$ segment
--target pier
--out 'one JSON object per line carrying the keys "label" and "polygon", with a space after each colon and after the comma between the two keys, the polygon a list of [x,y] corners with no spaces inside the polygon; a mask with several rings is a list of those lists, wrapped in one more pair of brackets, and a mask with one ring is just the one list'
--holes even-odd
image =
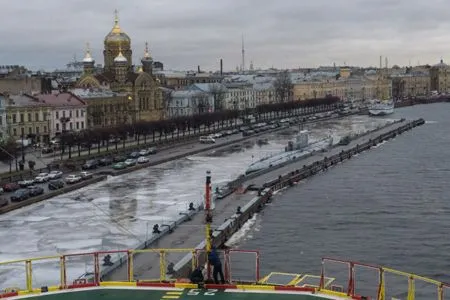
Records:
{"label": "pier", "polygon": [[[296,182],[314,175],[349,159],[358,154],[371,148],[384,141],[391,139],[425,123],[423,119],[399,122],[353,140],[348,145],[335,147],[326,152],[317,153],[303,160],[295,162],[274,170],[270,170],[253,178],[245,177],[240,178],[241,187],[223,199],[216,201],[213,220],[211,225],[213,240],[213,245],[220,247],[256,213],[263,209],[265,204],[271,201],[273,192],[291,186]],[[189,217],[187,222],[178,225],[176,229],[159,237],[155,242],[148,246],[152,248],[164,249],[179,248],[191,248],[201,249],[205,248],[204,217],[203,213],[192,213]],[[134,279],[139,280],[159,279],[161,272],[160,267],[161,257],[157,255],[150,256],[137,254],[133,257]],[[165,253],[163,267],[171,266],[171,273],[178,277],[186,277],[190,270],[192,254],[179,251],[172,253]],[[119,281],[127,278],[129,267],[126,258],[109,270],[102,273],[102,280]],[[214,174],[212,174],[212,182],[214,182]]]}

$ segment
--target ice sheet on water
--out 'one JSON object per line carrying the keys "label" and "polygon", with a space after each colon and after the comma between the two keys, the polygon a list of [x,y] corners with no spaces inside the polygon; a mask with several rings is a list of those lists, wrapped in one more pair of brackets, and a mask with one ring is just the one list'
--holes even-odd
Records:
{"label": "ice sheet on water", "polygon": [[97,249],[101,248],[102,243],[103,239],[90,239],[78,240],[72,239],[70,236],[70,240],[57,242],[55,244],[58,249],[62,251],[67,250],[74,250],[87,248],[92,247],[97,247]]}
{"label": "ice sheet on water", "polygon": [[33,216],[29,215],[30,216],[25,216],[21,217],[21,216],[14,217],[14,220],[22,221],[27,222],[39,222],[47,220],[48,220],[52,217]]}

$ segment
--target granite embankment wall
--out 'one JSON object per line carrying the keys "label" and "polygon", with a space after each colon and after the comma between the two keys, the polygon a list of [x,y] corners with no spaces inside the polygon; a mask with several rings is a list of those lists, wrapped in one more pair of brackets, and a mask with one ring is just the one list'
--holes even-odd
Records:
{"label": "granite embankment wall", "polygon": [[[380,143],[395,137],[418,126],[425,124],[424,119],[419,119],[407,123],[388,132],[381,134],[365,143],[356,146],[348,150],[340,152],[339,154],[334,155],[304,166],[300,169],[296,170],[267,182],[260,187],[258,195],[243,207],[241,209],[241,214],[235,214],[213,232],[212,244],[218,248],[223,247],[227,240],[243,226],[254,214],[259,212],[264,208],[265,204],[270,202],[274,192],[294,185],[294,183],[312,176],[342,162],[351,158],[355,155],[370,149]],[[174,266],[178,277],[189,277],[192,255],[187,255]],[[204,255],[199,257],[199,261],[205,261]],[[198,246],[204,247],[204,243]]]}
{"label": "granite embankment wall", "polygon": [[423,104],[431,104],[436,103],[449,102],[450,98],[447,96],[444,97],[440,96],[441,97],[418,99],[420,98],[414,99],[403,100],[400,102],[395,102],[395,108],[398,108],[411,106]]}

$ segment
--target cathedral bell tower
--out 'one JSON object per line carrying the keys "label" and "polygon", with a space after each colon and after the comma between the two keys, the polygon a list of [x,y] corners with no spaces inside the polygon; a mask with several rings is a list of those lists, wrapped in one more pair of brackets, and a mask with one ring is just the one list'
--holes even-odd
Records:
{"label": "cathedral bell tower", "polygon": [[125,83],[127,74],[128,72],[128,61],[126,57],[122,54],[121,48],[119,45],[119,53],[114,59],[114,63],[115,79],[120,83]]}
{"label": "cathedral bell tower", "polygon": [[94,73],[94,70],[95,60],[92,58],[90,49],[89,44],[88,42],[86,45],[86,49],[85,56],[82,62],[83,62],[83,66],[84,72],[85,75]]}
{"label": "cathedral bell tower", "polygon": [[103,50],[104,58],[104,65],[105,71],[110,71],[114,72],[115,63],[114,60],[118,55],[121,51],[123,56],[127,59],[127,65],[129,70],[131,71],[132,61],[131,38],[123,31],[119,24],[119,19],[117,9],[114,15],[114,24],[112,29],[106,36],[104,40],[104,52]]}
{"label": "cathedral bell tower", "polygon": [[143,67],[143,71],[151,75],[152,75],[153,64],[153,60],[149,52],[148,45],[147,41],[145,44],[145,47],[144,56],[141,60],[142,65]]}

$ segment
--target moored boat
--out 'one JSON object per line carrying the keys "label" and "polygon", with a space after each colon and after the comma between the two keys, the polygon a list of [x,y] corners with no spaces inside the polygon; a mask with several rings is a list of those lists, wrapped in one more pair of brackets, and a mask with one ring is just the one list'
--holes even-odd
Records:
{"label": "moored boat", "polygon": [[369,103],[368,110],[370,115],[375,116],[380,116],[389,115],[393,113],[394,111],[394,103],[391,99],[391,101],[381,101],[377,100],[370,104]]}

